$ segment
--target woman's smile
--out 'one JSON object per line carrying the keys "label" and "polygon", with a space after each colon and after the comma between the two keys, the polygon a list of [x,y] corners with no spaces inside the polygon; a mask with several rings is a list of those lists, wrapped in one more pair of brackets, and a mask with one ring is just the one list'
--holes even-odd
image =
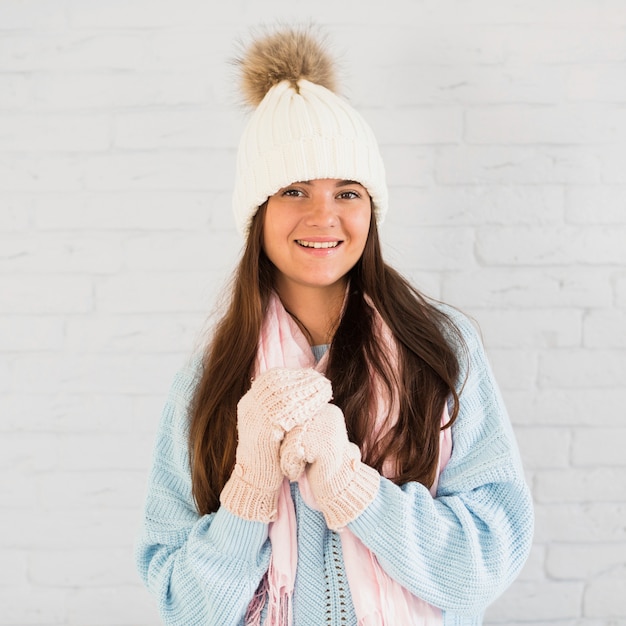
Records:
{"label": "woman's smile", "polygon": [[295,241],[300,247],[311,249],[333,249],[340,245],[342,242],[338,240],[329,240],[331,241],[310,239],[308,240],[299,239]]}

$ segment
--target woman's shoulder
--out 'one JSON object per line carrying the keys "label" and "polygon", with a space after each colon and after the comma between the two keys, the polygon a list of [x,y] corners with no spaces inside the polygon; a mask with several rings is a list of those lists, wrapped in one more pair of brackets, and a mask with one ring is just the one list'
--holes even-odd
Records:
{"label": "woman's shoulder", "polygon": [[191,400],[199,383],[203,370],[203,356],[199,353],[194,353],[184,362],[174,376],[169,392],[168,402],[175,405],[182,405],[187,406]]}
{"label": "woman's shoulder", "polygon": [[177,447],[185,452],[190,423],[190,413],[196,390],[201,378],[203,368],[201,355],[191,355],[180,367],[173,377],[162,411],[158,434],[159,441],[164,440],[175,442]]}
{"label": "woman's shoulder", "polygon": [[480,334],[480,329],[478,323],[468,315],[455,306],[440,301],[430,300],[429,302],[432,307],[440,313],[443,318],[443,331],[447,338],[455,345],[463,348],[471,353],[477,349],[482,348],[482,340]]}

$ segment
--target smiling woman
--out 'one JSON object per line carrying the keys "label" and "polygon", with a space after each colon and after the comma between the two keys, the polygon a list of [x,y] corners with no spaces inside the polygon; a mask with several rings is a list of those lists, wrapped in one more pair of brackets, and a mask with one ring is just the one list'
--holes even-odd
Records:
{"label": "smiling woman", "polygon": [[240,61],[244,90],[254,108],[239,145],[233,207],[237,226],[247,241],[233,281],[230,304],[203,353],[180,372],[172,387],[159,432],[137,556],[139,572],[157,598],[164,622],[171,625],[268,626],[371,625],[478,626],[486,607],[513,581],[528,555],[532,534],[532,507],[508,417],[475,329],[461,313],[424,297],[382,259],[378,230],[388,208],[385,172],[374,135],[362,116],[334,92],[332,65],[321,45],[309,31],[286,29],[255,40]]}
{"label": "smiling woman", "polygon": [[333,179],[318,179],[294,184],[280,190],[268,199],[264,217],[263,250],[275,269],[275,289],[286,309],[305,327],[315,343],[327,344],[331,341],[344,297],[349,273],[363,253],[369,232],[371,217],[371,201],[367,190],[358,183]]}

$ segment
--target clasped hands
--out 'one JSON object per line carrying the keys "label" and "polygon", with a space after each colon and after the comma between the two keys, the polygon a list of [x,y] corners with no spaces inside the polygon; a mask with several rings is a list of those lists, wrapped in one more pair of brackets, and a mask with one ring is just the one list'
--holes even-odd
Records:
{"label": "clasped hands", "polygon": [[[379,473],[360,462],[360,449],[348,440],[343,412],[331,403],[332,387],[329,380],[313,369],[274,368],[263,373],[254,380],[250,389],[239,401],[237,413],[238,443],[235,468],[221,495],[221,504],[233,513],[247,519],[266,522],[275,520],[279,490],[285,476],[290,480],[297,480],[305,469],[313,495],[330,528],[342,526],[356,516],[373,498],[378,488]],[[344,494],[350,487],[354,488],[347,503]]]}

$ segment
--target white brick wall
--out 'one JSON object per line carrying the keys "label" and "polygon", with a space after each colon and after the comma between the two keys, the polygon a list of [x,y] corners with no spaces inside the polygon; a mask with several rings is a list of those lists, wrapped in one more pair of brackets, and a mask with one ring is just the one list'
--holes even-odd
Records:
{"label": "white brick wall", "polygon": [[0,3],[0,550],[0,626],[134,626],[159,624],[154,605],[134,572],[131,554],[160,408],[174,372],[199,340],[217,292],[240,251],[228,206],[241,119],[231,65],[234,41],[257,23],[312,18],[326,26],[343,69],[345,92],[375,126],[388,167],[392,206],[383,234],[388,258],[430,294],[455,304],[477,318],[512,417],[536,502],[537,523],[534,549],[520,579],[488,612],[487,623],[511,626],[626,626],[626,616],[626,186],[626,2],[622,0],[410,0],[298,3],[281,0],[212,3],[202,0],[5,0]]}

